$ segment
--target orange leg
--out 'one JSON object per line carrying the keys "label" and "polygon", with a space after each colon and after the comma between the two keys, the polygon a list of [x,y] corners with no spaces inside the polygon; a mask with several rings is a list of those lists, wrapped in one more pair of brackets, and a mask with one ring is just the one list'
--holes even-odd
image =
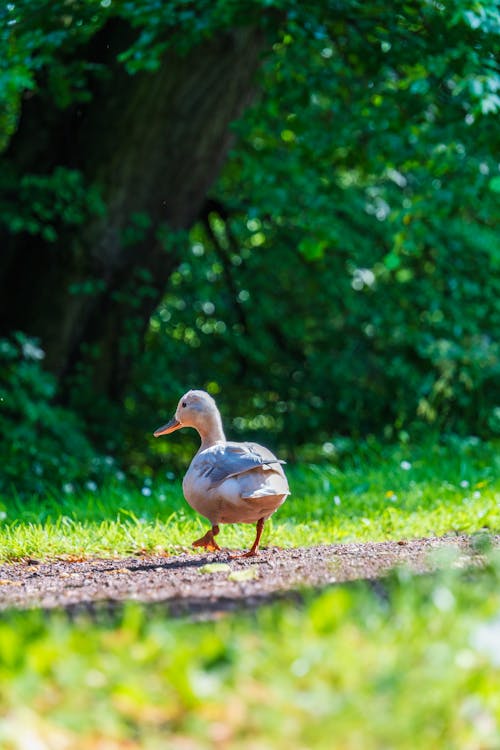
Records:
{"label": "orange leg", "polygon": [[192,547],[203,547],[210,551],[215,551],[221,549],[217,543],[214,538],[219,532],[219,525],[213,525],[211,529],[202,537],[192,543]]}
{"label": "orange leg", "polygon": [[242,557],[252,557],[257,555],[260,542],[264,526],[264,517],[258,520],[256,527],[256,535],[255,540],[251,548],[248,552],[244,553],[238,553],[230,555],[231,558]]}

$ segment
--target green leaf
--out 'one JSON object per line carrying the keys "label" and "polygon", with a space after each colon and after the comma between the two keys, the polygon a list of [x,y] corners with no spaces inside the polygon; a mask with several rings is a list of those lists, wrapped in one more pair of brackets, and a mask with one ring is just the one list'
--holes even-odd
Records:
{"label": "green leaf", "polygon": [[500,193],[500,176],[494,176],[489,182],[489,186],[490,190],[496,193]]}
{"label": "green leaf", "polygon": [[390,270],[394,270],[400,267],[401,261],[398,255],[391,252],[385,256],[384,261],[384,265]]}
{"label": "green leaf", "polygon": [[325,250],[327,246],[327,242],[323,240],[319,240],[314,237],[306,237],[300,241],[298,247],[299,251],[307,260],[312,261],[319,260],[323,258]]}
{"label": "green leaf", "polygon": [[216,563],[209,563],[204,565],[199,568],[199,572],[203,574],[213,574],[221,572],[226,572],[231,570],[230,564],[224,563],[220,563],[214,562]]}
{"label": "green leaf", "polygon": [[228,576],[228,580],[232,581],[241,582],[259,579],[259,572],[258,567],[250,567],[239,570],[232,571]]}

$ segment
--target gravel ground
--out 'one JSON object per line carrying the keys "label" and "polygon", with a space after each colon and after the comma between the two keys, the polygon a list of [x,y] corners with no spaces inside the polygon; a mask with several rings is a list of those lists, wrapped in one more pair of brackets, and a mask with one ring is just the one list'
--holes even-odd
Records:
{"label": "gravel ground", "polygon": [[[474,539],[466,536],[447,537],[374,543],[351,543],[287,549],[270,548],[261,550],[258,557],[230,559],[227,553],[194,554],[187,552],[174,556],[138,556],[116,559],[58,559],[43,562],[31,559],[0,565],[0,609],[65,608],[69,613],[113,611],[125,600],[160,604],[172,615],[186,615],[202,619],[242,608],[253,608],[266,602],[281,598],[300,598],[306,590],[359,579],[372,580],[381,578],[396,566],[404,566],[417,573],[431,572],[440,565],[439,550],[454,549],[456,556],[452,564],[462,566],[481,563],[482,559]],[[500,546],[500,535],[489,538],[494,545]]]}

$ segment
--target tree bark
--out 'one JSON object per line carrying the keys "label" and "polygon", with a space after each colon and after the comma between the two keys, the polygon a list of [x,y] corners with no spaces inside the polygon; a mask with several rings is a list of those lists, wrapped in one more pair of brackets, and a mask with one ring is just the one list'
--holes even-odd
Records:
{"label": "tree bark", "polygon": [[[0,262],[0,335],[17,329],[39,338],[46,353],[46,365],[63,382],[92,355],[96,389],[118,400],[124,391],[131,364],[150,318],[181,255],[179,247],[166,248],[157,235],[163,225],[172,234],[189,228],[199,215],[207,193],[225,160],[231,141],[230,125],[249,103],[254,89],[253,78],[259,64],[264,41],[258,28],[243,28],[224,33],[192,49],[184,57],[169,51],[156,73],[140,73],[130,77],[115,59],[131,30],[110,22],[90,43],[86,58],[106,64],[107,75],[94,83],[91,102],[62,111],[50,108],[36,97],[26,103],[17,134],[13,137],[4,161],[19,173],[49,174],[57,165],[80,170],[88,183],[100,186],[107,212],[71,233],[64,227],[53,245],[26,233],[0,237],[4,249]],[[135,242],[123,240],[134,214],[146,214],[150,221]],[[94,283],[95,289],[78,292],[89,281]]]}

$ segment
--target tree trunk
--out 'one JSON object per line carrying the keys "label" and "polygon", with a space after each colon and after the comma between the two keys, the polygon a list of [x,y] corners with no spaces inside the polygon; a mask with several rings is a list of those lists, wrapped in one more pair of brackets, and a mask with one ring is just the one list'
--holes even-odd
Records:
{"label": "tree trunk", "polygon": [[[59,111],[35,97],[25,104],[20,126],[3,160],[19,174],[50,174],[56,166],[80,170],[88,183],[100,186],[107,212],[70,232],[63,226],[56,243],[44,242],[40,235],[18,234],[0,238],[4,248],[0,263],[0,335],[17,329],[40,338],[48,367],[63,381],[92,356],[97,391],[118,400],[122,395],[132,360],[152,313],[164,293],[166,284],[182,253],[178,242],[172,241],[168,250],[158,236],[159,228],[174,238],[194,223],[232,143],[229,124],[239,116],[252,95],[254,78],[263,46],[261,33],[255,28],[234,29],[200,45],[181,57],[169,51],[157,72],[129,75],[115,60],[131,30],[110,22],[89,44],[87,59],[106,63],[108,74],[93,85],[91,102]],[[134,216],[138,214],[142,229],[130,240]]]}

